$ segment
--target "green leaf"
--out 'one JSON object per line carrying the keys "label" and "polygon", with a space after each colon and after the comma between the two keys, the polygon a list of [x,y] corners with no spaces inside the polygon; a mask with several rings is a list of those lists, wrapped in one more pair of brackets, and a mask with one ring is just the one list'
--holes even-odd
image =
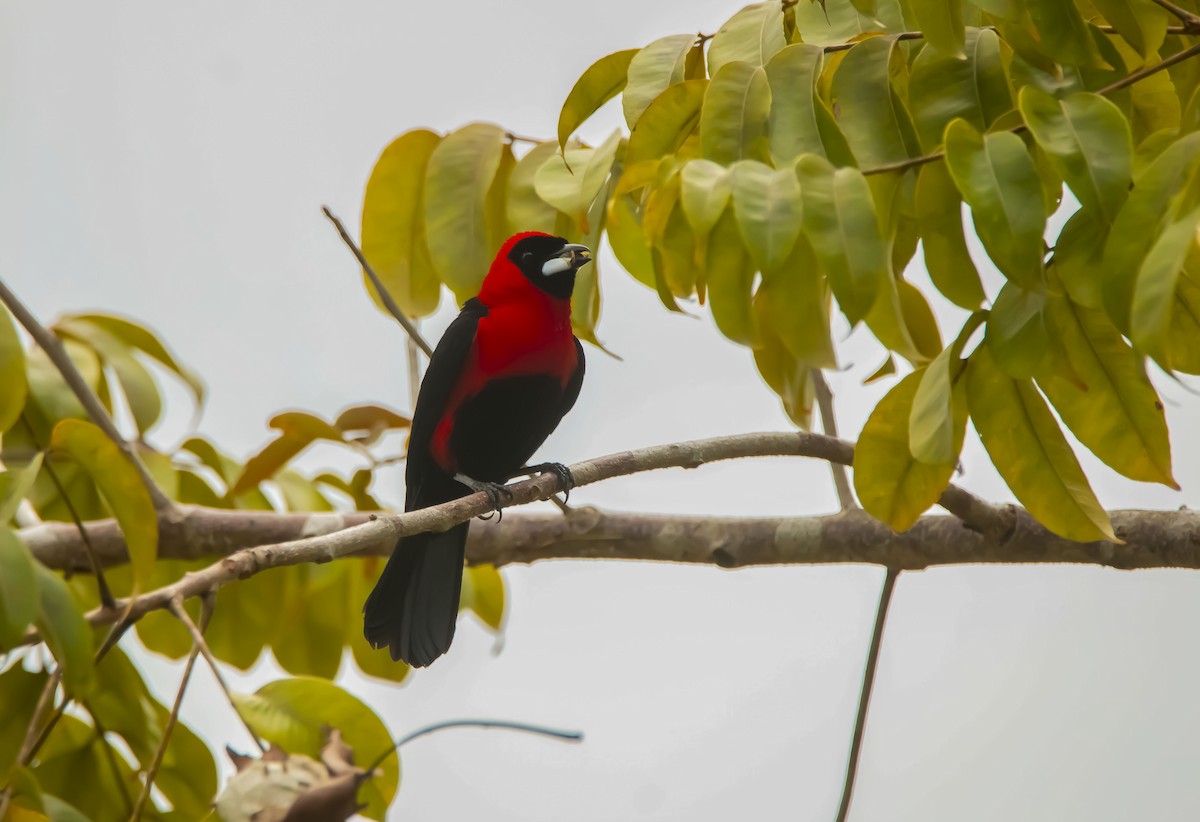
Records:
{"label": "green leaf", "polygon": [[499,570],[495,566],[488,564],[469,566],[464,573],[463,606],[476,614],[482,622],[494,632],[499,632],[502,627],[505,611],[505,589],[504,582]]}
{"label": "green leaf", "polygon": [[758,66],[764,66],[773,55],[787,45],[784,35],[782,6],[777,2],[761,2],[746,6],[733,15],[718,31],[709,45],[707,61],[709,75],[715,78],[722,68],[732,62],[739,61]]}
{"label": "green leaf", "polygon": [[24,350],[11,318],[7,310],[0,310],[0,432],[6,431],[13,426],[20,416],[28,391]]}
{"label": "green leaf", "polygon": [[8,783],[24,739],[27,728],[48,678],[47,672],[27,672],[22,665],[17,664],[0,674],[0,782]]}
{"label": "green leaf", "polygon": [[1176,310],[1180,277],[1189,254],[1195,246],[1200,228],[1200,207],[1165,228],[1151,247],[1138,271],[1131,313],[1131,338],[1138,347],[1152,356],[1167,369],[1173,367],[1170,340],[1173,327],[1172,316]]}
{"label": "green leaf", "polygon": [[539,197],[573,219],[584,234],[589,231],[587,215],[598,193],[603,189],[613,165],[622,138],[619,130],[615,130],[598,148],[567,149],[564,155],[555,155],[547,159],[536,172],[534,179],[535,190]]}
{"label": "green leaf", "polygon": [[924,150],[931,151],[941,145],[946,125],[956,118],[964,118],[979,131],[984,131],[1003,115],[1012,110],[1013,104],[1004,68],[999,37],[993,30],[972,28],[967,31],[965,42],[966,59],[958,59],[936,49],[922,49],[913,61],[908,97],[915,126]]}
{"label": "green leaf", "polygon": [[769,157],[768,126],[772,97],[765,70],[760,66],[735,61],[725,64],[717,73],[707,87],[700,117],[700,140],[703,157],[722,164],[730,164],[742,159],[765,160]]}
{"label": "green leaf", "polygon": [[832,114],[816,90],[824,60],[824,49],[807,43],[798,43],[786,47],[774,55],[765,67],[771,94],[771,103],[768,128],[771,159],[778,168],[792,162],[802,154],[809,153],[825,156],[838,166],[854,165],[855,161],[847,142]]}
{"label": "green leaf", "polygon": [[148,492],[135,465],[97,426],[83,420],[67,419],[55,425],[50,444],[51,450],[68,456],[87,473],[103,495],[118,522],[126,543],[133,572],[134,590],[140,592],[151,574],[158,552],[158,529],[156,512]]}
{"label": "green leaf", "polygon": [[[572,327],[576,336],[605,350],[597,338],[595,330],[600,315],[601,297],[599,286],[599,261],[594,257],[592,262],[577,272],[571,304],[571,315]],[[607,206],[616,182],[616,177],[620,172],[616,167],[592,205],[587,220],[590,230],[579,238],[587,248],[599,249],[608,213]]]}
{"label": "green leaf", "polygon": [[789,257],[782,265],[762,270],[762,283],[754,294],[754,311],[760,327],[769,329],[769,335],[776,338],[794,361],[822,368],[836,367],[836,358],[830,334],[830,292],[828,281],[822,272],[808,239],[801,234],[794,242]]}
{"label": "green leaf", "polygon": [[937,355],[925,370],[913,399],[908,436],[911,455],[922,463],[941,465],[947,462],[957,462],[962,445],[962,430],[955,424],[966,415],[965,403],[960,409],[956,404],[965,402],[965,393],[955,391],[964,367],[961,357],[963,348],[970,337],[986,318],[986,312],[975,312],[967,320],[954,343]]}
{"label": "green leaf", "polygon": [[12,530],[6,527],[0,527],[0,649],[13,649],[24,635],[26,629],[37,617],[39,600],[35,562],[25,546]]}
{"label": "green leaf", "polygon": [[1032,86],[1026,86],[1020,93],[1020,109],[1030,130],[1085,209],[1099,214],[1106,223],[1111,223],[1127,197],[1132,175],[1132,146],[1128,122],[1117,106],[1099,95],[1080,92],[1058,99]]}
{"label": "green leaf", "polygon": [[631,60],[639,53],[639,49],[629,49],[606,55],[595,62],[579,77],[563,104],[558,123],[558,148],[565,151],[567,142],[572,133],[596,112],[599,108],[625,89]]}
{"label": "green leaf", "polygon": [[944,296],[959,307],[969,310],[977,309],[986,297],[977,271],[967,248],[963,227],[962,200],[944,163],[930,163],[920,169],[915,192],[915,208],[927,270],[933,283]]}
{"label": "green leaf", "polygon": [[650,248],[644,233],[640,213],[629,195],[617,195],[612,197],[608,205],[608,212],[605,227],[609,243],[618,262],[634,279],[652,289],[656,286],[655,271]]}
{"label": "green leaf", "polygon": [[297,411],[278,414],[269,421],[270,427],[279,431],[280,435],[247,461],[239,476],[232,486],[231,493],[237,495],[253,488],[260,482],[270,478],[316,440],[343,442],[345,438],[341,430],[315,415]]}
{"label": "green leaf", "polygon": [[954,182],[971,208],[975,227],[988,254],[1005,276],[1028,290],[1037,291],[1044,289],[1043,236],[1047,216],[1039,176],[1025,145],[1017,135],[1005,132],[982,135],[964,120],[957,119],[948,126],[945,134],[946,162]]}
{"label": "green leaf", "polygon": [[[345,615],[353,611],[349,601],[350,582],[345,569],[337,563],[295,566],[284,577],[282,604],[275,614],[277,624],[288,626],[287,630],[276,630],[271,638],[272,652],[282,667],[290,673],[301,675],[312,675],[332,680],[336,677],[342,660],[348,623]],[[321,602],[321,608],[312,608],[312,602]]]}
{"label": "green leaf", "polygon": [[724,212],[731,196],[732,182],[730,170],[709,160],[697,159],[684,164],[680,172],[681,189],[679,202],[700,248],[705,247],[708,234]]}
{"label": "green leaf", "polygon": [[827,161],[814,155],[805,155],[797,162],[796,169],[800,181],[803,206],[802,225],[819,259],[841,308],[852,324],[864,318],[874,304],[888,273],[886,250],[881,237],[870,190],[864,177],[854,168],[833,169]]}
{"label": "green leaf", "polygon": [[94,683],[93,641],[91,629],[72,599],[68,588],[61,578],[38,563],[34,563],[39,599],[38,615],[35,624],[54,657],[62,667],[64,688],[71,694],[86,694]]}
{"label": "green leaf", "polygon": [[878,340],[889,350],[899,354],[915,365],[926,363],[942,350],[941,341],[931,309],[918,289],[904,281],[887,275],[883,280],[879,296],[864,319],[865,323]]}
{"label": "green leaf", "polygon": [[246,671],[258,660],[264,647],[272,642],[280,628],[280,616],[284,608],[286,590],[295,571],[291,568],[274,570],[270,573],[259,574],[219,588],[206,638],[216,658]]}
{"label": "green leaf", "polygon": [[[267,683],[253,695],[234,694],[234,699],[239,711],[253,729],[266,740],[290,753],[298,753],[319,759],[323,725],[339,730],[345,743],[354,750],[357,762],[370,763],[392,745],[387,728],[370,708],[354,696],[329,681],[313,677],[298,677]],[[363,815],[373,819],[383,819],[388,805],[394,797],[399,783],[398,757],[390,756],[380,766],[381,774],[363,784],[358,798],[368,804]]]}
{"label": "green leaf", "polygon": [[1117,31],[1142,57],[1147,58],[1155,54],[1163,43],[1169,20],[1167,12],[1149,0],[1091,0],[1094,6]]}
{"label": "green leaf", "polygon": [[896,37],[890,35],[870,38],[854,45],[847,53],[833,77],[832,94],[838,112],[838,120],[856,158],[865,165],[876,166],[900,161],[920,153],[909,115],[892,85],[891,72],[904,65],[903,54],[895,49]]}
{"label": "green leaf", "polygon": [[1152,246],[1160,235],[1163,224],[1169,220],[1168,213],[1183,181],[1191,179],[1200,167],[1200,133],[1192,133],[1180,139],[1165,149],[1134,183],[1134,187],[1115,220],[1104,249],[1103,292],[1105,307],[1117,326],[1123,330],[1128,328],[1138,274]]}
{"label": "green leaf", "polygon": [[998,366],[1007,374],[1015,378],[1025,378],[1033,376],[1055,348],[1046,317],[1047,298],[1045,294],[1027,291],[1012,283],[1007,283],[1001,290],[989,314],[986,330],[986,342]]}
{"label": "green leaf", "polygon": [[496,250],[490,243],[487,207],[488,193],[500,167],[505,145],[505,133],[500,127],[489,123],[472,123],[446,136],[433,150],[428,162],[425,193],[425,214],[427,238],[432,262],[441,280],[450,287],[458,300],[463,301],[475,295],[489,268]]}
{"label": "green leaf", "polygon": [[650,103],[631,132],[624,162],[627,167],[675,153],[700,123],[701,110],[708,81],[699,78],[672,85]]}
{"label": "green leaf", "polygon": [[[895,385],[876,406],[863,428],[855,449],[853,478],[856,492],[865,510],[898,532],[909,529],[925,511],[936,502],[948,485],[955,469],[955,460],[934,464],[916,461],[912,455],[909,439],[909,420],[913,412],[913,402],[925,370],[920,368]],[[954,437],[961,446],[966,420],[966,406],[960,389],[955,401]]]}
{"label": "green leaf", "polygon": [[113,369],[120,384],[131,414],[140,433],[145,434],[158,422],[162,412],[162,401],[154,379],[146,368],[134,357],[133,348],[101,327],[87,321],[68,317],[55,324],[52,330],[61,337],[70,337],[92,348],[99,356],[104,364]]}
{"label": "green leaf", "polygon": [[22,500],[29,494],[41,468],[44,456],[43,452],[37,452],[33,458],[23,466],[17,467],[14,460],[10,465],[9,470],[0,476],[4,481],[0,498],[0,524],[10,522],[16,514]]}
{"label": "green leaf", "polygon": [[1090,211],[1079,210],[1075,212],[1063,227],[1056,241],[1053,259],[1054,271],[1063,284],[1072,301],[1078,304],[1093,308],[1101,307],[1103,303],[1102,283],[1098,273],[1102,270],[1104,248],[1109,232],[1101,217]]}
{"label": "green leaf", "polygon": [[770,328],[760,329],[760,338],[753,352],[756,365],[765,382],[780,397],[785,413],[799,427],[806,430],[811,427],[812,411],[815,395],[811,364],[794,358]]}
{"label": "green leaf", "polygon": [[1104,539],[1116,541],[1108,516],[1096,498],[1075,456],[1041,396],[1029,380],[1013,380],[997,369],[987,346],[979,346],[969,359],[966,381],[971,418],[992,461],[1016,497],[1037,521],[1056,534],[1077,541]]}
{"label": "green leaf", "polygon": [[755,267],[751,258],[744,247],[732,209],[727,209],[709,235],[703,275],[714,320],[722,333],[735,342],[752,346],[756,343],[756,331],[752,306],[752,291]]}
{"label": "green leaf", "polygon": [[1169,340],[1169,361],[1174,370],[1190,374],[1200,374],[1200,253],[1194,248],[1185,264],[1185,276],[1179,278],[1171,320],[1171,328]]}
{"label": "green leaf", "polygon": [[[403,134],[385,148],[375,165],[368,180],[363,202],[361,235],[363,253],[401,310],[411,317],[422,317],[434,312],[439,304],[441,284],[434,268],[426,233],[425,182],[431,156],[442,138],[430,130],[418,129]],[[386,310],[374,287],[364,273],[364,285],[379,310]]]}
{"label": "green leaf", "polygon": [[391,660],[390,655],[373,648],[368,644],[358,626],[362,618],[361,607],[374,586],[380,574],[384,560],[378,557],[366,557],[361,559],[349,557],[338,561],[346,567],[351,586],[348,604],[350,610],[345,617],[351,626],[347,632],[347,641],[357,666],[366,675],[387,681],[399,683],[406,679],[411,669],[406,663]]}
{"label": "green leaf", "polygon": [[1058,340],[1065,350],[1071,373],[1062,373],[1050,359],[1037,376],[1038,383],[1067,426],[1083,444],[1110,467],[1131,479],[1161,483],[1178,490],[1172,474],[1169,438],[1162,404],[1146,376],[1139,359],[1101,310],[1075,306],[1063,298],[1052,298],[1048,305]]}
{"label": "green leaf", "polygon": [[91,324],[98,327],[154,360],[177,376],[189,389],[198,408],[204,405],[206,391],[203,382],[197,374],[178,360],[153,332],[138,324],[120,317],[101,314],[80,314],[70,319]]}
{"label": "green leaf", "polygon": [[508,235],[526,231],[540,231],[551,234],[555,232],[559,211],[536,195],[535,180],[537,170],[558,152],[557,144],[551,140],[534,146],[516,162],[509,179],[506,208]]}
{"label": "green leaf", "polygon": [[641,49],[632,57],[627,69],[627,82],[622,97],[622,104],[626,122],[631,132],[636,128],[641,117],[655,99],[671,86],[683,82],[685,78],[686,58],[697,38],[691,34],[679,34],[658,39]]}
{"label": "green leaf", "polygon": [[1103,64],[1089,28],[1072,0],[1023,0],[1036,29],[1036,36],[1041,50],[1057,62],[1072,66],[1098,66]]}
{"label": "green leaf", "polygon": [[778,268],[786,261],[800,232],[802,207],[800,186],[795,172],[790,168],[775,170],[759,162],[748,160],[737,163],[731,169],[733,205],[738,227],[745,245],[759,271]]}
{"label": "green leaf", "polygon": [[864,4],[838,1],[825,2],[801,2],[794,7],[796,26],[804,42],[820,46],[826,46],[842,44],[860,39],[859,35],[889,31],[902,31],[907,28],[902,17],[899,3],[880,0],[874,14],[864,14],[857,6]]}
{"label": "green leaf", "polygon": [[951,57],[964,58],[965,33],[963,19],[962,0],[910,0],[913,12],[925,39],[936,49]]}

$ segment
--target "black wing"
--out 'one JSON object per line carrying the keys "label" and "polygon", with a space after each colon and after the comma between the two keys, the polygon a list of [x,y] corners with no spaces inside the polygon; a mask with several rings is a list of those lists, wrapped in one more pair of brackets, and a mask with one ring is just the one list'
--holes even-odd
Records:
{"label": "black wing", "polygon": [[420,487],[434,466],[429,448],[433,434],[444,412],[455,384],[462,372],[476,335],[479,320],[488,314],[488,308],[475,297],[466,302],[457,318],[451,323],[436,346],[421,384],[410,433],[406,470],[406,511],[422,507],[431,503],[420,501]]}
{"label": "black wing", "polygon": [[577,364],[575,369],[565,386],[561,406],[560,420],[573,408],[580,393],[586,367],[584,349],[579,339],[575,337],[574,341],[577,354]]}

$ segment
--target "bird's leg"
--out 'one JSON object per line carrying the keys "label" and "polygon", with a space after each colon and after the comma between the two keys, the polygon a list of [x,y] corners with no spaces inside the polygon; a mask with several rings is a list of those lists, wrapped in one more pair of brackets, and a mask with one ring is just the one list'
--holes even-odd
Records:
{"label": "bird's leg", "polygon": [[551,473],[555,475],[559,480],[564,493],[564,506],[569,499],[570,491],[575,485],[575,479],[570,469],[566,465],[555,462],[549,462],[536,465],[526,466],[520,469],[511,476],[518,476]]}
{"label": "bird's leg", "polygon": [[489,502],[499,515],[498,524],[502,519],[502,513],[503,505],[512,500],[512,492],[502,484],[476,480],[462,473],[458,473],[452,478],[473,491],[485,493]]}

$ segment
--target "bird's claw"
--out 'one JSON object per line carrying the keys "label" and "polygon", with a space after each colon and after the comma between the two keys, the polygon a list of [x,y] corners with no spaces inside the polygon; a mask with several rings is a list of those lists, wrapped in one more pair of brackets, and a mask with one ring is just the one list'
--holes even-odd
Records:
{"label": "bird's claw", "polygon": [[485,520],[490,520],[493,514],[498,514],[497,523],[502,522],[503,507],[512,501],[514,495],[504,484],[476,480],[463,474],[455,474],[454,479],[474,491],[484,493],[494,511],[479,517]]}
{"label": "bird's claw", "polygon": [[558,479],[564,494],[564,506],[569,500],[570,492],[575,485],[575,479],[571,469],[562,463],[548,462],[534,466],[530,466],[527,470],[531,473],[536,472],[540,474],[550,473],[555,475]]}

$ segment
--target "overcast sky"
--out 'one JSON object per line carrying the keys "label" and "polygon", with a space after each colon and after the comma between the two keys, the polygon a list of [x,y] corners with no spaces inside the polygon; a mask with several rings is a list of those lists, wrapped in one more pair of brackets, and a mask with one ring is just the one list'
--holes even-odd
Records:
{"label": "overcast sky", "polygon": [[[408,407],[403,337],[368,301],[353,263],[318,209],[328,203],[355,231],[367,174],[385,144],[418,125],[444,130],[481,118],[535,136],[553,134],[559,105],[580,73],[597,57],[672,33],[715,30],[738,4],[706,0],[687,3],[387,2],[33,3],[0,3],[0,274],[46,321],[61,313],[104,309],[148,321],[208,381],[211,398],[200,430],[237,455],[249,455],[267,439],[266,419],[287,407],[331,415],[347,404],[372,400]],[[375,707],[395,735],[447,717],[494,717],[582,729],[588,738],[577,747],[505,732],[449,731],[407,747],[394,819],[587,820],[833,819],[882,571],[859,566],[738,570],[594,562],[557,562],[506,570],[512,605],[502,651],[479,625],[464,621],[450,655],[398,688],[345,673],[341,683]],[[1200,575],[1176,571],[1124,573],[1071,566],[937,569],[900,578],[881,661],[852,818],[859,820],[1061,820],[1194,819],[1199,813],[1196,625],[1200,623]],[[580,403],[541,453],[567,463],[618,450],[719,434],[789,428],[747,351],[723,341],[702,309],[698,319],[670,316],[603,251],[599,260],[605,303],[598,334],[624,361],[592,351]],[[836,504],[825,465],[775,458],[640,475],[578,490],[571,501],[619,509],[745,515],[831,512]],[[1170,507],[1200,503],[1195,396],[1161,378],[1182,492],[1128,482],[1080,454],[1106,507]],[[861,330],[842,344],[843,372],[831,375],[843,431],[853,436],[886,386],[860,387],[884,356]],[[204,673],[184,704],[183,718],[214,745],[250,746]],[[1012,499],[972,435],[964,452],[962,484],[998,502]],[[180,667],[142,653],[138,659],[160,697],[171,699]],[[352,465],[341,453],[319,449],[304,459],[308,468]],[[250,691],[280,674],[268,660],[236,684]],[[180,411],[155,438],[167,445],[182,434],[187,414]],[[609,110],[583,134],[600,137],[618,122]],[[395,474],[378,493],[395,504],[403,495]],[[962,315],[942,310],[943,336],[952,336]],[[453,314],[448,306],[425,327],[435,337]]]}

